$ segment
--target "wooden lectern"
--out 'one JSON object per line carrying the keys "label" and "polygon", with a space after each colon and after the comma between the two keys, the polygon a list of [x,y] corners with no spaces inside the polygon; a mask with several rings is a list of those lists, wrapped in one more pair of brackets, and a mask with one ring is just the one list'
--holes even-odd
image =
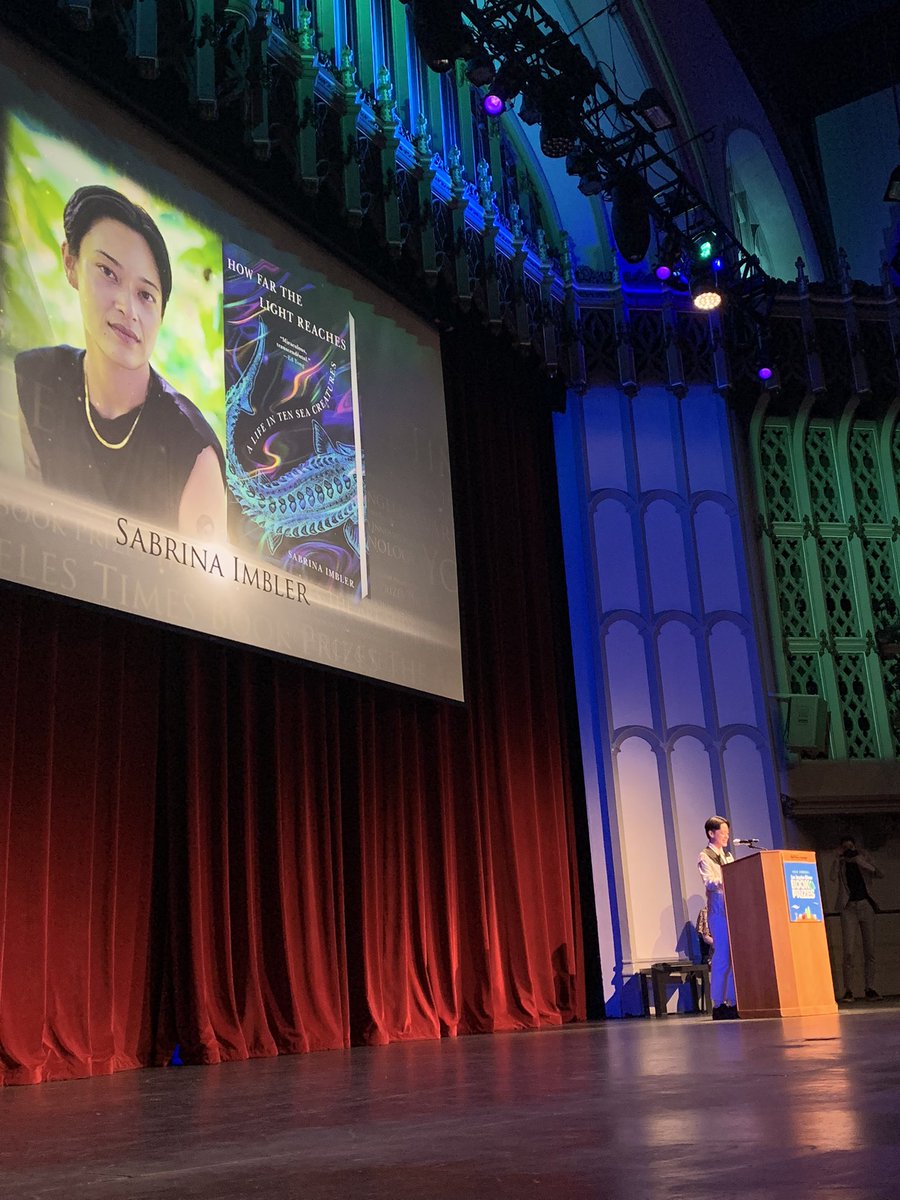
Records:
{"label": "wooden lectern", "polygon": [[814,1016],[837,1013],[825,929],[823,908],[814,852],[777,850],[756,852],[723,867],[726,906],[738,1009],[742,1018]]}

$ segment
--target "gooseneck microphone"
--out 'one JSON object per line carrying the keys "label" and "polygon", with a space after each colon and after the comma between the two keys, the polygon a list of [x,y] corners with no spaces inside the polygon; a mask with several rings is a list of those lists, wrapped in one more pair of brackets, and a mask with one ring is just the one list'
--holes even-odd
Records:
{"label": "gooseneck microphone", "polygon": [[736,838],[732,840],[732,844],[737,845],[755,846],[759,844],[759,840],[755,838]]}

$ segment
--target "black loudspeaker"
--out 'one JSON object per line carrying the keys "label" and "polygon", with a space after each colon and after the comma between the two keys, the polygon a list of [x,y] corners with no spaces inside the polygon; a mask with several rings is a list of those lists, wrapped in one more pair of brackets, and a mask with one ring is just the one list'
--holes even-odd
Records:
{"label": "black loudspeaker", "polygon": [[828,743],[828,710],[826,700],[818,695],[796,694],[789,697],[787,718],[786,741],[789,749],[813,756],[823,756],[827,753]]}
{"label": "black loudspeaker", "polygon": [[423,58],[430,69],[438,73],[448,73],[457,58],[470,59],[476,52],[477,48],[473,35],[463,22],[459,5],[452,0],[411,0],[413,35]]}
{"label": "black loudspeaker", "polygon": [[613,235],[621,257],[630,264],[638,264],[645,258],[650,244],[651,230],[649,207],[649,190],[644,179],[637,171],[629,170],[621,174],[612,189],[611,198],[612,202],[611,221]]}

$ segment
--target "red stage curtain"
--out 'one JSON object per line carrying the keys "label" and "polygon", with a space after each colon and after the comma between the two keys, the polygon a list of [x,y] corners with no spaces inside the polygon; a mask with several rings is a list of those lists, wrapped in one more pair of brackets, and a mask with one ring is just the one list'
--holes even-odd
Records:
{"label": "red stage curtain", "polygon": [[349,1045],[557,1024],[586,1015],[573,792],[565,717],[571,692],[550,421],[540,388],[488,342],[477,351],[461,337],[445,346],[455,493],[467,704],[456,706],[4,588],[0,592],[0,648],[5,666],[0,712],[0,1067],[6,1083],[90,1074],[167,1060],[178,1043],[184,1061],[212,1062]]}
{"label": "red stage curtain", "polygon": [[154,946],[151,917],[155,810],[158,696],[156,662],[157,631],[97,612],[85,611],[45,598],[4,589],[0,594],[0,661],[3,665],[0,693],[0,1069],[4,1083],[16,1083],[106,1073],[151,1061],[154,1036]]}

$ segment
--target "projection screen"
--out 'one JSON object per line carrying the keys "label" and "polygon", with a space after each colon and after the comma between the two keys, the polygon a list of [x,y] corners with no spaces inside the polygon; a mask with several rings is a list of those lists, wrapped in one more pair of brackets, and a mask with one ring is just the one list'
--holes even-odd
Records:
{"label": "projection screen", "polygon": [[0,37],[3,167],[2,250],[3,320],[0,347],[0,576],[7,581],[448,698],[463,699],[451,484],[439,345],[433,330],[396,301],[93,93],[10,39]]}

